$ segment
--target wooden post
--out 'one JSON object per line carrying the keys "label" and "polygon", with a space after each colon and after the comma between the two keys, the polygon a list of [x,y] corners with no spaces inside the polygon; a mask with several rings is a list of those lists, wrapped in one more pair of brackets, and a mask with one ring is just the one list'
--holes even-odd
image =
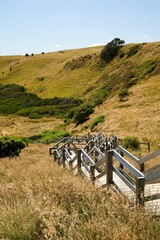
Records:
{"label": "wooden post", "polygon": [[145,182],[145,178],[137,178],[136,181],[136,205],[140,206],[144,206],[144,190]]}
{"label": "wooden post", "polygon": [[77,164],[78,172],[80,175],[81,171],[81,149],[78,149],[77,152]]}
{"label": "wooden post", "polygon": [[144,168],[144,163],[143,163],[139,165],[139,169],[142,173],[144,171],[145,167]]}
{"label": "wooden post", "polygon": [[55,161],[57,161],[57,152],[55,151],[53,152],[54,160]]}
{"label": "wooden post", "polygon": [[[124,168],[123,164],[120,163],[119,168],[122,169]],[[120,150],[120,154],[123,158],[124,157],[124,153],[121,151]]]}
{"label": "wooden post", "polygon": [[110,185],[108,184],[113,184],[113,154],[112,150],[108,151],[106,153],[106,172],[107,184]]}
{"label": "wooden post", "polygon": [[89,151],[89,145],[87,145],[86,148],[87,154]]}
{"label": "wooden post", "polygon": [[50,148],[49,151],[50,157],[52,154],[52,148]]}
{"label": "wooden post", "polygon": [[62,151],[62,163],[65,168],[66,163],[65,165],[65,159],[66,161],[65,157],[66,159],[65,154],[65,148],[63,148]]}
{"label": "wooden post", "polygon": [[93,184],[95,183],[95,167],[96,166],[92,165],[90,167],[90,179]]}
{"label": "wooden post", "polygon": [[73,167],[73,161],[69,161],[69,167],[72,171]]}

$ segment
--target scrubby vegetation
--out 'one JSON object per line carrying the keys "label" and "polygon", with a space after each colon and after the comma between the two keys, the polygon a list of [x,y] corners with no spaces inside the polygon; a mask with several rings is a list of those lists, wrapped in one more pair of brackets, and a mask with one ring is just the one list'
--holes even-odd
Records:
{"label": "scrubby vegetation", "polygon": [[83,101],[79,99],[69,98],[60,98],[56,97],[51,99],[43,99],[39,97],[35,94],[29,93],[27,93],[25,88],[16,84],[10,84],[8,85],[0,85],[0,114],[5,114],[3,115],[12,114],[16,114],[29,117],[30,118],[40,118],[44,116],[46,117],[53,116],[57,117],[62,118],[67,114],[65,113],[71,110],[71,109],[76,107],[80,105]]}
{"label": "scrubby vegetation", "polygon": [[98,124],[103,122],[105,118],[104,115],[100,115],[102,116],[99,116],[93,121],[89,127],[92,131],[93,130],[95,126],[99,125]]}
{"label": "scrubby vegetation", "polygon": [[119,38],[115,38],[104,47],[101,52],[101,59],[106,63],[108,63],[114,59],[114,58],[117,54],[120,47],[121,46],[125,43],[124,40],[120,40]]}
{"label": "scrubby vegetation", "polygon": [[137,138],[133,136],[126,136],[123,140],[123,144],[125,148],[132,149],[138,149],[139,147],[139,142]]}
{"label": "scrubby vegetation", "polygon": [[23,148],[27,145],[27,139],[23,138],[19,138],[8,136],[4,136],[6,137],[0,137],[0,158],[7,157],[11,157],[18,156]]}
{"label": "scrubby vegetation", "polygon": [[67,131],[57,130],[46,130],[36,135],[30,136],[28,139],[33,142],[44,143],[52,143],[56,140],[59,140],[65,137],[69,137],[70,135],[71,134]]}

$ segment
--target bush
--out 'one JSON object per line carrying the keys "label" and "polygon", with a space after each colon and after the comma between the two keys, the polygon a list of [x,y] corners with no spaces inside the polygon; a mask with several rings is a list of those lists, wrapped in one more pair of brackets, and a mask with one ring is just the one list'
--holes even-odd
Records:
{"label": "bush", "polygon": [[61,139],[65,137],[69,137],[70,135],[70,133],[66,131],[58,130],[48,130],[44,131],[38,134],[39,135],[30,136],[29,139],[30,140],[33,142],[48,143],[52,143],[53,141]]}
{"label": "bush", "polygon": [[25,56],[28,57],[29,55],[30,54],[26,53]]}
{"label": "bush", "polygon": [[133,136],[128,136],[123,139],[123,143],[124,147],[128,149],[129,148],[134,149],[138,149],[139,147],[139,142],[137,138]]}
{"label": "bush", "polygon": [[127,88],[125,88],[121,90],[118,95],[119,96],[119,100],[122,101],[125,97],[129,95],[129,92]]}
{"label": "bush", "polygon": [[108,63],[112,60],[113,60],[115,56],[116,56],[119,49],[121,45],[125,43],[124,40],[120,40],[119,38],[115,38],[104,47],[101,52],[101,60],[102,60],[107,63]]}
{"label": "bush", "polygon": [[105,118],[104,115],[100,115],[102,116],[97,117],[90,126],[90,129],[93,130],[93,128],[99,124],[99,123],[103,122]]}
{"label": "bush", "polygon": [[75,123],[79,124],[87,120],[88,116],[92,113],[93,113],[94,109],[93,111],[93,106],[89,104],[85,103],[81,105],[75,110],[75,111],[73,119]]}
{"label": "bush", "polygon": [[27,144],[25,140],[26,139],[22,139],[8,136],[6,137],[0,137],[0,158],[5,157],[9,157],[18,156],[20,152],[24,147],[25,149],[26,144]]}

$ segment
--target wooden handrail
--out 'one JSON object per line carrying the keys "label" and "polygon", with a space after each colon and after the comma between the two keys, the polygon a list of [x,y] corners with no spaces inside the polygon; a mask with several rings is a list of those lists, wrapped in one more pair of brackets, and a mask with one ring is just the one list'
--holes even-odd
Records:
{"label": "wooden handrail", "polygon": [[160,155],[160,149],[150,154],[145,157],[144,157],[139,160],[139,164],[141,164],[148,161],[149,160],[159,155]]}

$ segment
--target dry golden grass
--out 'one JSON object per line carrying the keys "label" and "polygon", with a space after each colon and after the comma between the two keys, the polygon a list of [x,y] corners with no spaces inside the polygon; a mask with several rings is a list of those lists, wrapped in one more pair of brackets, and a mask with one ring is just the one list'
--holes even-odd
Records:
{"label": "dry golden grass", "polygon": [[39,133],[45,130],[49,130],[58,128],[58,130],[63,123],[63,120],[55,118],[49,118],[35,119],[31,119],[23,117],[17,116],[0,116],[0,125],[1,127],[0,132],[0,136],[10,135],[17,136],[31,136]]}
{"label": "dry golden grass", "polygon": [[139,239],[154,240],[159,240],[160,224],[159,220],[150,216],[141,209],[134,208],[123,198],[115,194],[112,190],[104,192],[96,189],[90,184],[78,177],[74,177],[70,171],[65,169],[54,163],[52,158],[49,157],[47,145],[34,144],[23,150],[21,154],[18,158],[10,159],[1,159],[0,164],[0,210],[1,214],[0,229],[0,238],[10,240],[48,239],[53,240],[61,239],[76,240],[84,239],[85,240],[114,240],[130,239],[137,240]]}

